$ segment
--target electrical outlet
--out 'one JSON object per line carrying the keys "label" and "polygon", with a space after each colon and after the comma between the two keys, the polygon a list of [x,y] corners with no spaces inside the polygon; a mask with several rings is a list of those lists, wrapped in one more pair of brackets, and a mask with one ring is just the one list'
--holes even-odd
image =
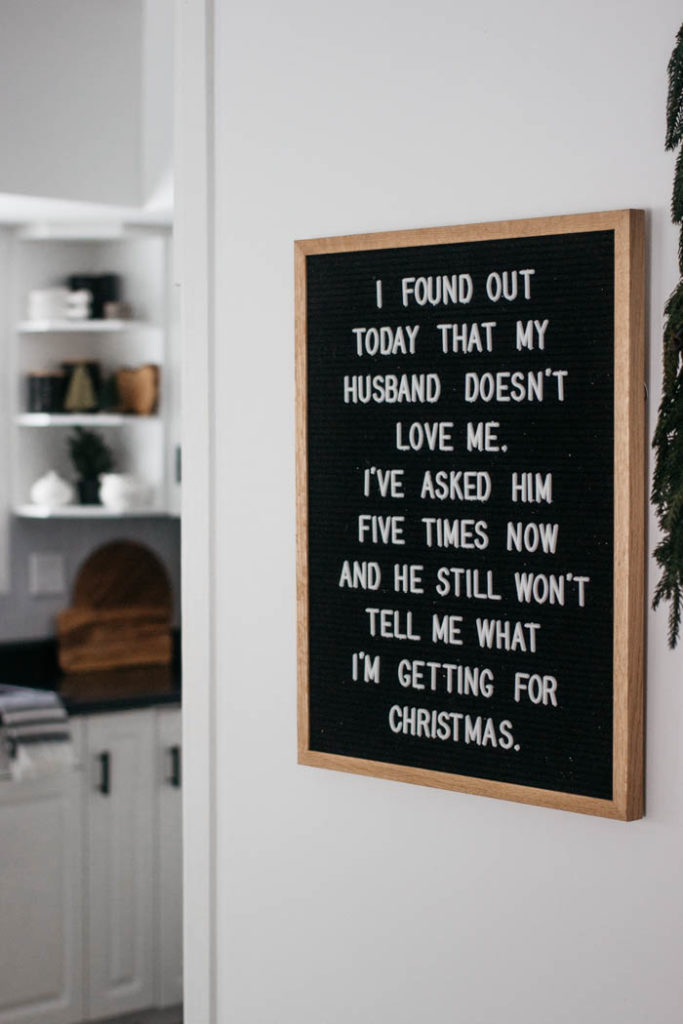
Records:
{"label": "electrical outlet", "polygon": [[29,555],[29,593],[34,596],[51,595],[63,594],[65,590],[65,567],[64,556],[59,552],[34,552]]}

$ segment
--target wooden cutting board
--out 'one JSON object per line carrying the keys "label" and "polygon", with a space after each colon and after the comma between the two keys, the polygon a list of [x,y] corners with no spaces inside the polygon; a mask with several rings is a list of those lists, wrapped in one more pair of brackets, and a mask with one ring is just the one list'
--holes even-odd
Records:
{"label": "wooden cutting board", "polygon": [[155,554],[148,547],[129,541],[116,541],[100,547],[85,561],[79,572],[74,585],[73,602],[74,607],[113,608],[136,606],[167,608],[170,614],[172,603],[171,586],[165,569]]}
{"label": "wooden cutting board", "polygon": [[164,609],[135,607],[115,609],[92,609],[79,607],[65,610],[58,617],[60,667],[66,672],[81,672],[147,665],[168,665],[171,660],[172,650],[169,617]]}
{"label": "wooden cutting board", "polygon": [[172,597],[171,586],[165,569],[155,554],[143,545],[128,541],[116,541],[97,549],[84,563],[75,582],[72,607],[58,615],[59,663],[64,672],[101,670],[140,665],[162,665],[170,663],[172,651],[170,628],[172,611]]}

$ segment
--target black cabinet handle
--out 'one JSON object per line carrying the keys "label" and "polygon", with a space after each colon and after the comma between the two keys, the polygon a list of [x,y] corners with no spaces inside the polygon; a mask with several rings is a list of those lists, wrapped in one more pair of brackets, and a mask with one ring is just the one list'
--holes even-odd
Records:
{"label": "black cabinet handle", "polygon": [[111,794],[111,759],[109,751],[105,751],[98,755],[98,760],[100,768],[100,780],[97,788],[100,793],[105,796]]}
{"label": "black cabinet handle", "polygon": [[168,783],[175,788],[181,788],[181,751],[179,745],[174,745],[169,748],[169,752],[171,761],[171,772]]}

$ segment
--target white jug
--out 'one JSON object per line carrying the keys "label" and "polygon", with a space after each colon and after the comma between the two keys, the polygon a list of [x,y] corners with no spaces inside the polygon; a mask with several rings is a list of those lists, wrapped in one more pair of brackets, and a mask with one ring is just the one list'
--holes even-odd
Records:
{"label": "white jug", "polygon": [[100,475],[100,499],[103,505],[113,511],[122,512],[138,507],[142,504],[143,488],[132,474],[105,473]]}

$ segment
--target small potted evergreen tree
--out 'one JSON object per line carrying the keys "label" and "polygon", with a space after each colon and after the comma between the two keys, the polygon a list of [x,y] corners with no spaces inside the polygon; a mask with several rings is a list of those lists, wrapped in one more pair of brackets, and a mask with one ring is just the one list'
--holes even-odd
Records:
{"label": "small potted evergreen tree", "polygon": [[100,474],[111,472],[114,467],[114,459],[111,449],[99,433],[76,426],[68,439],[68,447],[71,460],[78,475],[77,485],[80,504],[100,504],[99,492]]}

